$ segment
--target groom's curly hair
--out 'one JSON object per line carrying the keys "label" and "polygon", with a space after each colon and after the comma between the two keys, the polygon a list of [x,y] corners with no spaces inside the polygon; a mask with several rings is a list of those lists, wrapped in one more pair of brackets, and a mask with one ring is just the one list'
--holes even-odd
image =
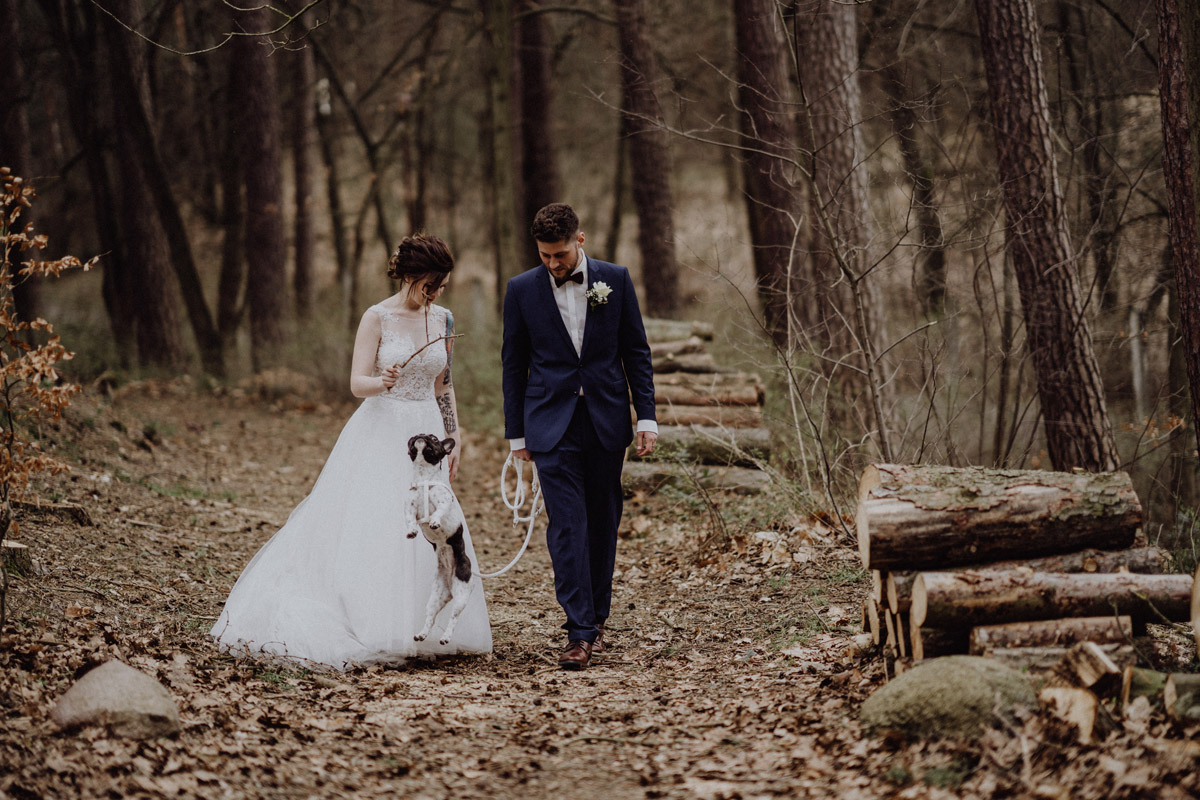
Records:
{"label": "groom's curly hair", "polygon": [[572,237],[579,231],[580,225],[578,217],[572,207],[564,203],[553,203],[544,207],[537,212],[531,226],[531,233],[536,241],[548,243],[555,243],[564,241]]}
{"label": "groom's curly hair", "polygon": [[418,280],[422,277],[427,276],[441,278],[441,283],[454,267],[454,258],[447,244],[440,237],[422,233],[404,237],[389,260],[387,273],[388,277],[397,280],[409,279]]}

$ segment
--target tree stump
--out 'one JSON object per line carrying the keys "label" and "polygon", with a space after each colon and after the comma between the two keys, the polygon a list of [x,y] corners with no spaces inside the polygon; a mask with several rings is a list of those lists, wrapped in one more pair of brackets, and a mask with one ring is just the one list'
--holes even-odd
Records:
{"label": "tree stump", "polygon": [[0,544],[0,567],[16,574],[23,575],[33,574],[31,550],[26,545],[10,540],[3,540]]}
{"label": "tree stump", "polygon": [[877,569],[919,569],[1066,553],[1086,548],[1119,549],[1131,545],[1142,518],[1142,509],[1127,473],[1059,473],[1055,472],[907,466],[881,464],[867,467],[860,479],[857,521],[860,555],[865,567]]}

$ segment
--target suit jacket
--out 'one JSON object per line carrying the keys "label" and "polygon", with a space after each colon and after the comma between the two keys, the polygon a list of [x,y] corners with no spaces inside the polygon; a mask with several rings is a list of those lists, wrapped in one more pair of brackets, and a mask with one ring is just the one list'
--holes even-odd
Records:
{"label": "suit jacket", "polygon": [[588,289],[598,282],[605,282],[612,290],[604,304],[587,308],[581,353],[577,355],[558,308],[548,271],[541,264],[509,280],[504,300],[502,353],[505,438],[525,438],[526,448],[536,452],[549,452],[559,443],[571,419],[582,387],[596,433],[606,449],[618,450],[628,446],[634,435],[629,409],[631,399],[638,420],[655,420],[654,392],[650,352],[633,283],[627,268],[588,257]]}

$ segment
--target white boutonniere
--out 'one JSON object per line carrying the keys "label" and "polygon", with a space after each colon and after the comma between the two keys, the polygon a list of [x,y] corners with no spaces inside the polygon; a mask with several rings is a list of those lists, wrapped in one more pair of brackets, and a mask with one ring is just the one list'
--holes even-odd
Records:
{"label": "white boutonniere", "polygon": [[596,307],[607,303],[608,297],[612,290],[604,281],[597,281],[586,291],[585,296],[587,297],[590,307]]}

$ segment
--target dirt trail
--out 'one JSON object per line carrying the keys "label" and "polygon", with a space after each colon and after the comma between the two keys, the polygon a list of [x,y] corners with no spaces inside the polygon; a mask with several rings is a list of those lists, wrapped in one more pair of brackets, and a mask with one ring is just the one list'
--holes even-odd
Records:
{"label": "dirt trail", "polygon": [[[539,798],[543,797],[666,798],[1021,796],[1071,780],[1072,797],[1179,796],[1191,756],[1158,754],[1151,771],[1124,790],[1096,765],[1121,754],[1075,749],[1063,733],[1043,728],[1032,749],[1000,735],[970,744],[913,744],[862,738],[856,722],[858,704],[883,678],[879,660],[844,661],[866,584],[850,549],[807,541],[787,524],[775,540],[744,536],[701,567],[693,556],[707,518],[686,496],[635,498],[628,502],[619,552],[610,651],[581,673],[563,673],[552,660],[562,636],[545,546],[536,540],[515,570],[485,584],[495,639],[495,653],[328,676],[241,662],[217,653],[205,634],[238,572],[311,486],[352,405],[325,406],[206,394],[180,382],[127,388],[112,403],[83,398],[53,439],[74,473],[53,483],[53,500],[86,506],[95,524],[87,527],[53,514],[30,514],[18,537],[34,548],[45,574],[17,579],[10,593],[10,626],[0,656],[0,797],[274,797]],[[111,739],[98,729],[63,735],[47,719],[51,703],[86,667],[115,655],[163,681],[178,700],[185,731],[178,738],[142,743]],[[497,480],[506,446],[495,435],[468,431],[458,485],[484,569],[497,569],[517,551],[521,536],[500,502]]]}

